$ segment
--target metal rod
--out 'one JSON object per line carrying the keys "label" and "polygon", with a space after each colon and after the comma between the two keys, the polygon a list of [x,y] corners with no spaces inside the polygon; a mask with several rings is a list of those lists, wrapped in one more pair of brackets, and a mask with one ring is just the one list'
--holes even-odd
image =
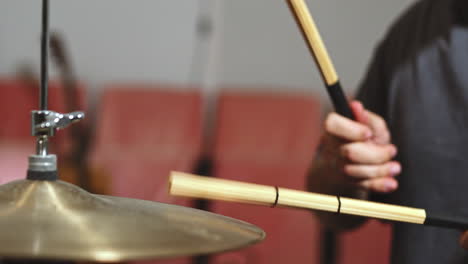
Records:
{"label": "metal rod", "polygon": [[[42,0],[42,17],[41,40],[41,59],[40,78],[39,105],[40,110],[47,110],[48,106],[48,61],[49,39],[49,0]],[[43,135],[36,138],[36,154],[40,156],[48,156],[48,139],[47,135]]]}
{"label": "metal rod", "polygon": [[41,156],[47,156],[48,154],[48,137],[46,136],[40,136],[37,138],[36,147],[36,155]]}
{"label": "metal rod", "polygon": [[48,60],[49,38],[49,0],[42,0],[42,23],[41,46],[41,82],[40,89],[39,104],[40,110],[47,110],[48,106]]}

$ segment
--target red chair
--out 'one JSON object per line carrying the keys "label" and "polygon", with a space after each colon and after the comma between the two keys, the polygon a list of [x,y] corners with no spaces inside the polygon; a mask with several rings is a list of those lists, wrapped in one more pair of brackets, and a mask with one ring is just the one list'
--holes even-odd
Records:
{"label": "red chair", "polygon": [[0,127],[0,138],[2,142],[8,142],[12,143],[20,141],[20,142],[29,141],[33,142],[33,139],[31,135],[31,116],[30,114],[31,110],[39,108],[38,103],[38,91],[34,87],[23,81],[16,79],[0,79],[0,92],[3,96],[0,96],[0,108],[7,117],[4,124]]}
{"label": "red chair", "polygon": [[341,234],[340,237],[339,249],[340,253],[337,263],[342,264],[375,264],[373,263],[385,264],[390,263],[391,235],[391,225],[389,224],[374,220],[371,220],[362,227],[353,231]]}
{"label": "red chair", "polygon": [[[224,92],[219,98],[214,160],[214,173],[216,177],[273,185],[296,189],[305,189],[305,177],[313,157],[320,131],[320,107],[315,97],[309,94],[254,93]],[[212,207],[214,212],[240,219],[257,225],[267,232],[266,240],[257,245],[231,253],[217,255],[212,263],[222,264],[231,263],[319,263],[319,228],[312,212],[280,208],[271,208],[222,202],[214,202]]]}
{"label": "red chair", "polygon": [[198,157],[200,149],[201,129],[201,97],[195,89],[184,89],[180,87],[170,86],[135,84],[114,84],[106,87],[103,94],[99,109],[98,127],[96,134],[96,143],[92,159],[94,164],[104,167],[112,176],[111,191],[113,195],[164,202],[174,202],[179,201],[167,195],[166,184],[170,170],[177,170],[191,172]]}

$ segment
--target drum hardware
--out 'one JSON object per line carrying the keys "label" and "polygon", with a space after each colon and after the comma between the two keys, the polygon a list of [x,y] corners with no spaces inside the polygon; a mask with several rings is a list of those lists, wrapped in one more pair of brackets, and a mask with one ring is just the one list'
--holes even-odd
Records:
{"label": "drum hardware", "polygon": [[29,157],[27,179],[15,181],[0,186],[0,256],[8,258],[35,260],[66,260],[111,262],[131,260],[175,257],[220,252],[240,248],[259,242],[265,238],[265,233],[257,227],[241,221],[207,212],[190,208],[148,201],[92,194],[74,185],[60,181],[57,171],[57,157],[48,151],[48,141],[57,131],[83,119],[84,112],[59,113],[47,109],[48,74],[47,72],[49,1],[42,0],[41,78],[39,110],[31,111],[31,132],[36,138],[36,153]]}

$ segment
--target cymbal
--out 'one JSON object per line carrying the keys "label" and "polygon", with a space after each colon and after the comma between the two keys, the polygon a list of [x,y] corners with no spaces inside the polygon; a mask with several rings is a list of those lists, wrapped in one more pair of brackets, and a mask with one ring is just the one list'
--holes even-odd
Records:
{"label": "cymbal", "polygon": [[19,180],[0,186],[0,256],[18,258],[97,261],[108,262],[142,259],[163,258],[220,252],[243,247],[263,240],[266,234],[256,226],[234,219],[195,209],[179,206],[133,199],[90,194],[74,185],[59,181],[43,181]]}

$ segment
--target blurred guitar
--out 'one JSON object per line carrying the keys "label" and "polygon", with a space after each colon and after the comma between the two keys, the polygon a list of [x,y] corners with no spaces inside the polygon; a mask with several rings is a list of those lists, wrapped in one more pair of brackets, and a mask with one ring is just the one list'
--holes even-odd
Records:
{"label": "blurred guitar", "polygon": [[[71,149],[63,161],[59,162],[59,171],[61,179],[77,185],[90,192],[100,194],[109,194],[110,178],[103,170],[90,167],[88,160],[89,152],[93,139],[92,135],[94,130],[93,120],[87,112],[87,120],[73,125],[69,128],[71,133],[72,143]],[[80,110],[78,84],[74,75],[64,41],[59,33],[55,32],[50,35],[50,50],[53,62],[56,64],[60,74],[60,78],[64,89],[64,99],[67,112]]]}

